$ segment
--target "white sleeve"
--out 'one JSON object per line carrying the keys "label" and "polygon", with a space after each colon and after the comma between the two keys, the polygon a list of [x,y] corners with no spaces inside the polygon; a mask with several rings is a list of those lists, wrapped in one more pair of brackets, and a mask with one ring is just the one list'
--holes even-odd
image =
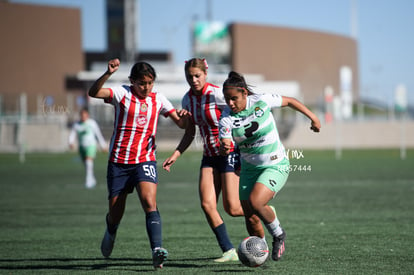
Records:
{"label": "white sleeve", "polygon": [[265,101],[271,108],[280,107],[282,106],[282,96],[278,94],[264,94],[261,96],[261,100]]}
{"label": "white sleeve", "polygon": [[231,117],[229,113],[229,109],[227,107],[223,112],[221,118],[220,116],[219,125],[219,138],[232,138],[232,121]]}
{"label": "white sleeve", "polygon": [[75,127],[76,123],[72,126],[69,136],[68,141],[69,145],[73,145],[75,143],[76,135],[77,135],[76,132]]}
{"label": "white sleeve", "polygon": [[160,111],[161,114],[165,116],[166,116],[170,115],[168,114],[174,111],[175,109],[171,102],[162,94],[161,93],[157,93],[158,98],[161,102],[162,103],[162,107]]}
{"label": "white sleeve", "polygon": [[92,120],[93,130],[94,128],[94,134],[102,150],[106,148],[106,142],[104,138],[96,121],[94,120]]}
{"label": "white sleeve", "polygon": [[110,93],[110,98],[107,100],[105,100],[105,103],[110,103],[108,104],[116,105],[122,100],[129,89],[129,87],[125,85],[121,86],[118,86],[110,87],[111,95]]}
{"label": "white sleeve", "polygon": [[223,111],[227,106],[224,96],[224,95],[221,89],[217,88],[215,90],[215,97],[216,105],[217,105],[219,109]]}

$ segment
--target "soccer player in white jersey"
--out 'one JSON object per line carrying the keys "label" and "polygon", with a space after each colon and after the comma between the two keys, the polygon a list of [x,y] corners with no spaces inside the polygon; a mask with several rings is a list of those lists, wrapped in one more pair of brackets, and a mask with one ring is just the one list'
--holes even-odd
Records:
{"label": "soccer player in white jersey", "polygon": [[146,228],[150,243],[154,268],[162,268],[168,254],[167,250],[162,247],[162,224],[156,201],[156,197],[158,180],[155,153],[155,141],[158,119],[160,114],[170,118],[181,128],[185,129],[187,117],[185,109],[178,114],[171,103],[161,94],[152,91],[156,77],[156,73],[153,67],[145,62],[138,62],[133,66],[129,77],[130,85],[124,85],[111,88],[103,88],[104,84],[113,73],[117,71],[120,65],[119,59],[109,60],[106,72],[99,78],[95,82],[89,90],[89,96],[104,99],[106,103],[113,104],[115,113],[114,130],[111,140],[107,176],[109,211],[106,217],[107,227],[101,245],[101,251],[104,257],[109,257],[113,248],[117,230],[124,213],[127,195],[136,189],[143,209],[146,214]]}
{"label": "soccer player in white jersey", "polygon": [[[203,141],[203,155],[200,168],[199,187],[199,194],[201,202],[201,206],[210,227],[215,235],[223,254],[220,258],[215,259],[216,262],[238,261],[237,253],[227,233],[224,221],[217,209],[217,203],[220,193],[222,193],[223,206],[226,212],[232,216],[242,216],[243,212],[241,206],[238,193],[238,185],[239,179],[237,174],[239,167],[239,156],[232,143],[228,156],[221,156],[219,152],[220,145],[218,133],[218,129],[219,119],[223,110],[226,106],[222,92],[220,88],[206,81],[208,65],[205,59],[195,58],[186,61],[184,69],[187,81],[191,89],[184,95],[181,106],[192,114],[183,137],[177,148],[170,157],[165,160],[163,164],[163,168],[168,171],[182,153],[186,150],[193,140],[196,132],[196,125],[198,126],[199,132]],[[258,229],[262,228],[260,223]]]}
{"label": "soccer player in white jersey", "polygon": [[86,170],[85,186],[89,189],[95,187],[96,183],[96,179],[94,175],[94,160],[96,156],[97,146],[97,140],[102,150],[106,150],[106,142],[103,137],[98,125],[95,120],[94,120],[89,117],[89,113],[87,109],[83,108],[80,112],[80,120],[73,125],[71,131],[69,135],[69,146],[73,150],[77,139],[79,153],[83,162],[85,166]]}
{"label": "soccer player in white jersey", "polygon": [[287,106],[302,113],[311,120],[311,130],[319,133],[321,126],[320,121],[314,113],[296,99],[275,94],[253,94],[242,75],[231,71],[223,86],[223,92],[228,108],[224,111],[220,120],[219,130],[221,143],[220,151],[225,155],[230,151],[232,138],[239,147],[241,155],[241,165],[239,194],[245,217],[246,227],[250,235],[265,237],[261,233],[254,230],[251,225],[252,217],[257,216],[262,220],[273,239],[272,259],[276,261],[280,259],[285,249],[285,242],[286,234],[281,226],[274,210],[268,204],[285,184],[289,173],[289,161],[286,156],[284,147],[280,140],[276,124],[271,111],[272,108]]}

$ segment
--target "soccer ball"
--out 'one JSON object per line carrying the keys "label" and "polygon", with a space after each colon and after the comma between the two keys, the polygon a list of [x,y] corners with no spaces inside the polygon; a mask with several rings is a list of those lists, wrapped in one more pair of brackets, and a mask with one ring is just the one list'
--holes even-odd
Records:
{"label": "soccer ball", "polygon": [[267,244],[265,240],[256,236],[249,236],[242,241],[239,245],[237,251],[239,259],[243,264],[249,267],[257,267],[263,264],[267,259],[269,255],[269,249]]}

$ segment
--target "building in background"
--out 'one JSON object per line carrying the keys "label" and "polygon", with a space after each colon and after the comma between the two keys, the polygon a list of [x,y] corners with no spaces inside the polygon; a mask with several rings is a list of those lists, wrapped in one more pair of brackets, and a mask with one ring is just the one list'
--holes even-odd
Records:
{"label": "building in background", "polygon": [[0,68],[1,85],[0,90],[0,114],[14,114],[19,112],[19,96],[23,93],[27,95],[28,113],[33,114],[45,112],[66,112],[68,107],[67,98],[69,91],[66,87],[66,76],[75,74],[84,69],[84,54],[81,41],[81,18],[79,9],[23,4],[13,4],[6,2],[0,2],[0,35],[3,39],[0,44],[0,51],[2,58],[2,64]]}
{"label": "building in background", "polygon": [[278,81],[294,81],[298,83],[305,103],[314,105],[323,100],[326,87],[330,86],[336,95],[341,95],[341,68],[347,67],[352,75],[351,82],[346,84],[355,102],[358,98],[359,92],[358,48],[356,39],[334,34],[291,28],[234,23],[230,25],[231,40],[232,40],[230,64],[232,69],[245,73],[262,74],[265,80]]}

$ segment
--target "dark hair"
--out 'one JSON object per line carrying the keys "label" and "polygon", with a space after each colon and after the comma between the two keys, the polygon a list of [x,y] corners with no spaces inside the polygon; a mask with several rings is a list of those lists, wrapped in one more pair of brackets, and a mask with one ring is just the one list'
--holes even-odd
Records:
{"label": "dark hair", "polygon": [[83,107],[80,109],[80,113],[85,112],[89,113],[89,109],[87,107]]}
{"label": "dark hair", "polygon": [[243,76],[240,74],[234,71],[232,71],[228,74],[228,78],[224,81],[223,86],[223,90],[227,88],[236,88],[241,90],[245,90],[249,93],[247,94],[250,95],[254,94],[251,90],[251,86],[247,84]]}
{"label": "dark hair", "polygon": [[184,69],[186,74],[188,70],[193,67],[198,68],[204,72],[205,74],[207,71],[208,67],[207,63],[205,59],[196,58],[192,58],[192,59],[185,61],[185,65]]}
{"label": "dark hair", "polygon": [[155,70],[149,63],[145,62],[138,62],[137,61],[131,69],[131,70],[129,78],[132,80],[136,80],[141,78],[145,76],[147,76],[151,77],[154,81],[156,78],[156,74]]}

